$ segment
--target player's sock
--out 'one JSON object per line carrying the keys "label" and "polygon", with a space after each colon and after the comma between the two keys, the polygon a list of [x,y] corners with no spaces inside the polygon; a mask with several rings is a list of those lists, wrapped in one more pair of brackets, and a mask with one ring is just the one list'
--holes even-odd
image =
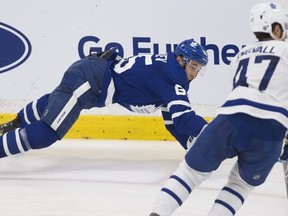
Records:
{"label": "player's sock", "polygon": [[28,148],[21,137],[20,132],[21,134],[21,129],[19,128],[16,129],[4,134],[0,138],[0,158],[9,156],[20,153],[24,153],[24,152],[28,151]]}
{"label": "player's sock", "polygon": [[0,158],[9,156],[20,153],[23,153],[31,149],[39,149],[44,148],[49,146],[58,140],[59,140],[59,136],[57,134],[52,128],[42,121],[41,120],[28,125],[24,128],[13,130],[0,136]]}
{"label": "player's sock", "polygon": [[209,216],[219,216],[217,215],[226,216],[232,216],[240,209],[244,202],[246,198],[254,188],[254,187],[248,184],[240,177],[237,164],[233,167],[233,168],[229,177],[228,183],[225,185],[218,195],[208,215]]}
{"label": "player's sock", "polygon": [[152,212],[157,215],[164,216],[170,216],[187,198],[194,188],[199,185],[199,184],[210,176],[210,173],[205,173],[197,171],[189,167],[185,160],[179,165],[179,167],[172,175],[168,180],[166,184],[161,190],[153,205]]}
{"label": "player's sock", "polygon": [[21,126],[22,128],[29,124],[30,124],[36,121],[39,121],[44,111],[47,106],[48,102],[49,94],[47,94],[36,100],[35,100],[26,105],[18,114],[18,116],[20,120]]}

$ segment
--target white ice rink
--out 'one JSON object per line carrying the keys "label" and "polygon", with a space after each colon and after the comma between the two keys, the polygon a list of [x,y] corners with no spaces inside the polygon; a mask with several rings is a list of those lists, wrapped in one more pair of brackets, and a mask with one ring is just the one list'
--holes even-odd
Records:
{"label": "white ice rink", "polygon": [[[174,171],[184,155],[184,150],[175,142],[142,141],[74,140],[65,139],[44,150],[32,151],[25,154],[3,159],[0,160],[0,216],[138,216],[148,216],[153,202],[167,177]],[[283,173],[281,164],[276,164],[266,183],[255,190],[248,199],[237,216],[288,216],[288,200],[286,196]],[[223,185],[234,160],[228,160],[222,164],[219,170],[212,175],[210,179],[197,188],[182,207],[175,212],[174,216],[205,216],[211,205],[218,191]]]}

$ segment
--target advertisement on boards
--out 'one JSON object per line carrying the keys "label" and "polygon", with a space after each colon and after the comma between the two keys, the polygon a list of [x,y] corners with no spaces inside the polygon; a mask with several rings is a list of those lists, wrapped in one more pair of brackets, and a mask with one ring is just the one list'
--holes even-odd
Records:
{"label": "advertisement on boards", "polygon": [[[209,62],[205,72],[197,77],[190,85],[189,95],[192,104],[201,104],[209,106],[220,106],[231,89],[231,76],[229,72],[229,64],[234,55],[244,46],[257,40],[250,30],[249,21],[250,8],[256,3],[263,2],[258,0],[248,0],[232,1],[226,0],[212,1],[204,0],[200,1],[182,0],[156,0],[138,1],[128,0],[114,1],[110,0],[60,1],[53,0],[44,2],[28,0],[27,1],[18,1],[17,8],[7,1],[3,2],[1,9],[0,32],[0,100],[27,101],[36,99],[44,94],[51,92],[59,83],[66,69],[74,62],[88,55],[90,50],[94,52],[100,52],[116,46],[120,54],[125,57],[142,53],[163,53],[174,50],[178,43],[186,39],[192,38],[200,43],[208,50]],[[283,1],[279,0],[275,2],[288,4]]]}

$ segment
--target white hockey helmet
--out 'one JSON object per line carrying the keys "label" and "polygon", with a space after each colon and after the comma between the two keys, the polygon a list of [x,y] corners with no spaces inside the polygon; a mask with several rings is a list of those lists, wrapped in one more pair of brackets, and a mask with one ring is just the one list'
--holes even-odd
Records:
{"label": "white hockey helmet", "polygon": [[251,10],[250,17],[250,24],[253,32],[257,32],[268,33],[275,39],[275,37],[272,32],[272,24],[275,23],[279,23],[281,26],[283,30],[283,34],[282,39],[284,38],[286,33],[284,33],[288,31],[288,10],[280,5],[280,4],[269,2],[265,3],[255,4]]}

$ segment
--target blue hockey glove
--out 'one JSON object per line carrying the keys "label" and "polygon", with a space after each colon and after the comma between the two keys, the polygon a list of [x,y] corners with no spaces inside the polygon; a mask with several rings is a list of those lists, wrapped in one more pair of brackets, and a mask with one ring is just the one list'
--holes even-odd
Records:
{"label": "blue hockey glove", "polygon": [[280,157],[280,160],[284,161],[288,161],[288,134],[285,138],[285,142],[284,140],[285,143],[282,154]]}

